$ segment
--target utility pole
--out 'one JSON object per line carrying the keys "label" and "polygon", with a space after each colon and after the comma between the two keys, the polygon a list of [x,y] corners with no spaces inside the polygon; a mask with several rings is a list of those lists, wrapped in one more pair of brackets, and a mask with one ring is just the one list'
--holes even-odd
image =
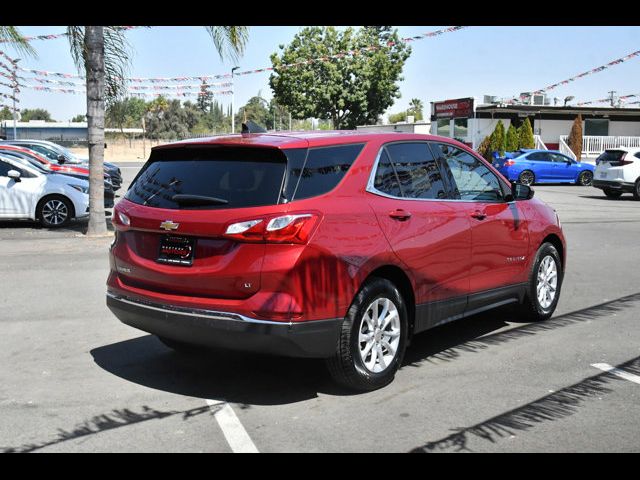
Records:
{"label": "utility pole", "polygon": [[235,93],[234,82],[233,77],[234,79],[234,71],[240,68],[239,66],[236,66],[232,68],[231,73],[231,83],[232,83],[231,87],[232,91],[231,108],[231,133],[234,134],[235,132],[234,105],[234,99]]}
{"label": "utility pole", "polygon": [[607,92],[610,94],[610,103],[611,107],[614,107],[615,105],[615,95],[616,91],[611,91]]}
{"label": "utility pole", "polygon": [[13,86],[14,87],[13,92],[13,128],[14,134],[13,139],[17,141],[17,122],[16,101],[16,97],[19,92],[17,78],[17,63],[22,59],[16,59],[12,62],[13,66],[13,72],[12,76]]}

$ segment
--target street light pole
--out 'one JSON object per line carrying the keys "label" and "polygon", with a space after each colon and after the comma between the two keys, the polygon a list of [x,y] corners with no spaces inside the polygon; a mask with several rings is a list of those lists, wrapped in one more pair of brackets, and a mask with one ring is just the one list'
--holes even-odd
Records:
{"label": "street light pole", "polygon": [[231,108],[231,133],[234,134],[235,132],[235,128],[234,107],[234,99],[235,95],[234,80],[233,81],[234,75],[234,71],[240,68],[241,67],[236,66],[232,68],[231,73],[231,83],[232,83],[231,87],[232,91]]}

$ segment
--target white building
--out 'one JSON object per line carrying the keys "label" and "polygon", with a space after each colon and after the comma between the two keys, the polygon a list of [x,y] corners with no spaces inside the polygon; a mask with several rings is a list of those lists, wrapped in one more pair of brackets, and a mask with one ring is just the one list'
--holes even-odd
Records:
{"label": "white building", "polygon": [[542,99],[541,105],[520,105],[497,103],[489,103],[477,104],[476,99],[470,97],[431,103],[431,134],[457,138],[473,148],[477,147],[485,137],[492,133],[498,121],[502,121],[506,129],[512,124],[517,127],[528,117],[536,139],[536,147],[557,150],[567,153],[566,139],[576,117],[581,114],[583,122],[583,158],[594,158],[606,148],[618,146],[640,146],[640,109],[634,108],[555,106],[550,105]]}

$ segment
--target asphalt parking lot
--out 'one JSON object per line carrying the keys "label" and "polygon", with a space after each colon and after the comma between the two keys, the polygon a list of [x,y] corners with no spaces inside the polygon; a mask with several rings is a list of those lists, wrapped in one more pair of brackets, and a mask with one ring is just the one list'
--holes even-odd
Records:
{"label": "asphalt parking lot", "polygon": [[[87,224],[77,223],[59,232],[38,228],[31,223],[7,222],[0,224],[0,323],[0,452],[103,452],[120,451],[221,452],[244,451],[277,452],[640,452],[640,203],[627,196],[611,201],[593,187],[561,186],[535,186],[536,195],[558,209],[568,242],[568,267],[558,308],[552,320],[538,324],[523,323],[508,311],[491,312],[439,327],[416,337],[393,384],[375,392],[353,395],[334,386],[320,361],[213,352],[186,358],[173,352],[149,335],[121,324],[104,305],[110,238],[89,239],[82,237]],[[140,165],[124,164],[125,189]]]}

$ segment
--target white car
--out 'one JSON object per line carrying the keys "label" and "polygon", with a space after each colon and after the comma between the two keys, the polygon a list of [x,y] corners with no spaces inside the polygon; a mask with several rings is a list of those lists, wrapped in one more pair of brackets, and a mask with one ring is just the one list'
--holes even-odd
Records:
{"label": "white car", "polygon": [[85,180],[53,173],[34,165],[27,165],[8,156],[0,155],[0,219],[24,219],[39,220],[44,227],[59,227],[67,225],[73,218],[82,218],[89,215],[89,183]]}
{"label": "white car", "polygon": [[619,147],[605,150],[596,160],[596,168],[594,173],[593,186],[603,190],[606,196],[612,198],[618,198],[624,193],[633,193],[635,200],[640,200],[640,148]]}

